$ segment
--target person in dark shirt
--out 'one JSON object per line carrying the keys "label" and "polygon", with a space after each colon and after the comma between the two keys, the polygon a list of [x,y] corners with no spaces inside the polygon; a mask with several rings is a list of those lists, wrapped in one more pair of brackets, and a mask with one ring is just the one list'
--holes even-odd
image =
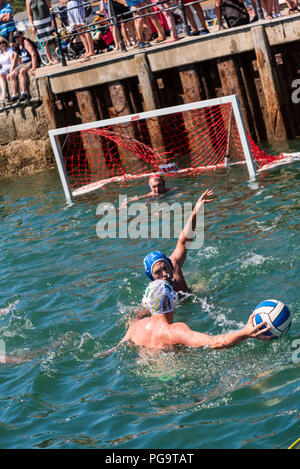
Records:
{"label": "person in dark shirt", "polygon": [[[32,76],[40,63],[38,53],[33,42],[29,39],[25,37],[21,31],[16,31],[13,35],[15,42],[16,40],[15,49],[15,53],[12,62],[11,71],[9,75],[12,93],[10,100],[11,102],[24,101],[28,98],[27,91],[27,83],[28,79],[27,75],[28,71]],[[19,74],[20,78],[20,89],[21,93],[19,99],[17,95],[18,86],[17,79]]]}

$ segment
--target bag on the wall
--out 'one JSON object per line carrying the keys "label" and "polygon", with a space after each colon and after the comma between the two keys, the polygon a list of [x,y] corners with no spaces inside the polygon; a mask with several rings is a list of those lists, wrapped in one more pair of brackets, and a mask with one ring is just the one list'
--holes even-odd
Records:
{"label": "bag on the wall", "polygon": [[221,7],[223,15],[229,28],[242,25],[249,24],[250,20],[249,14],[243,2],[238,0],[223,0]]}

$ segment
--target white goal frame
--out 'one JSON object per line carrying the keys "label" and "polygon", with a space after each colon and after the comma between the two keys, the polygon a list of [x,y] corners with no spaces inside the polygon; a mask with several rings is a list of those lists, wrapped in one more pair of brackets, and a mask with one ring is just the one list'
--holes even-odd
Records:
{"label": "white goal frame", "polygon": [[[72,203],[74,196],[95,190],[103,185],[104,183],[123,180],[125,177],[118,177],[90,184],[72,192],[68,180],[63,159],[58,142],[58,136],[80,131],[105,127],[111,125],[119,124],[172,114],[187,111],[224,104],[232,103],[232,113],[235,118],[236,123],[241,142],[250,179],[255,179],[256,173],[256,169],[254,164],[243,117],[241,111],[237,94],[228,96],[181,105],[144,112],[137,114],[133,114],[110,119],[102,120],[66,127],[57,128],[48,132],[53,151],[56,161],[67,203]],[[181,170],[180,173],[187,170]],[[144,177],[144,175],[135,177]]]}

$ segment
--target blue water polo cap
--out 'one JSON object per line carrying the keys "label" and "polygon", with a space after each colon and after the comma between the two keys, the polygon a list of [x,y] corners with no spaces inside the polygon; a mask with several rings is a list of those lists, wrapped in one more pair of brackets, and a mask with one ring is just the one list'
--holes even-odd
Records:
{"label": "blue water polo cap", "polygon": [[152,269],[155,263],[159,261],[166,261],[170,266],[173,270],[173,266],[171,260],[165,256],[162,252],[158,251],[154,251],[150,253],[144,258],[144,263],[145,271],[146,275],[153,281],[154,279],[152,273]]}

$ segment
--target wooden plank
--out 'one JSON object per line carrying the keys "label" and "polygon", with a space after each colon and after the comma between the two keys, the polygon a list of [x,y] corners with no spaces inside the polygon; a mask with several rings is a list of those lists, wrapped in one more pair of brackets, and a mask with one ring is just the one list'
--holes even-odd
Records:
{"label": "wooden plank", "polygon": [[[144,111],[150,111],[161,107],[159,101],[155,80],[148,61],[148,57],[144,53],[136,56],[135,61],[138,78],[141,91],[143,98]],[[165,149],[163,135],[158,119],[154,118],[147,122],[147,125],[152,147],[156,152],[162,153]],[[167,163],[165,158],[162,154],[160,158],[162,164]]]}
{"label": "wooden plank", "polygon": [[47,77],[40,77],[38,84],[39,90],[39,94],[42,100],[43,106],[45,112],[45,116],[48,124],[48,129],[51,130],[57,128],[59,125],[59,121],[56,115],[55,103],[54,100],[50,84],[50,79]]}
{"label": "wooden plank", "polygon": [[287,138],[287,133],[280,105],[281,100],[279,84],[273,57],[272,56],[268,40],[264,27],[261,25],[252,28],[252,35],[257,61],[257,65],[259,73],[266,104],[266,110],[268,114],[270,125],[266,127],[270,138],[275,140]]}
{"label": "wooden plank", "polygon": [[[111,101],[111,105],[109,109],[110,117],[119,117],[124,115],[128,115],[132,113],[132,109],[129,97],[126,88],[126,84],[122,82],[118,81],[111,84],[108,87],[109,96]],[[129,123],[121,124],[116,127],[114,126],[114,131],[120,135],[120,142],[117,146],[118,151],[121,164],[125,171],[129,173],[132,171],[132,164],[134,164],[132,156],[128,151],[122,144],[122,136],[123,136],[135,139],[134,127]]]}
{"label": "wooden plank", "polygon": [[[203,95],[198,74],[196,68],[192,66],[179,68],[179,74],[182,86],[183,93],[182,97],[184,101],[184,104],[200,101],[203,99]],[[193,166],[194,160],[198,158],[199,152],[199,146],[198,139],[195,139],[195,135],[191,134],[190,130],[194,130],[193,118],[190,113],[185,113],[187,114],[183,114],[183,119],[188,141],[189,154],[185,156],[186,166]],[[208,129],[206,125],[205,119],[203,119],[201,123],[208,134],[209,135]]]}
{"label": "wooden plank", "polygon": [[[102,138],[92,133],[83,132],[81,137],[82,139],[82,143],[85,149],[91,177],[91,182],[95,182],[102,178],[103,173],[106,169],[106,160],[103,151]],[[98,120],[97,110],[94,105],[94,100],[92,92],[89,90],[82,90],[75,93],[79,110],[82,123],[92,122]]]}
{"label": "wooden plank", "polygon": [[238,56],[233,58],[227,58],[226,60],[218,61],[217,65],[222,86],[222,91],[224,96],[237,94],[239,98],[240,105],[243,116],[248,132],[255,136],[255,128],[253,124],[253,120],[247,97],[245,86],[239,64]]}

